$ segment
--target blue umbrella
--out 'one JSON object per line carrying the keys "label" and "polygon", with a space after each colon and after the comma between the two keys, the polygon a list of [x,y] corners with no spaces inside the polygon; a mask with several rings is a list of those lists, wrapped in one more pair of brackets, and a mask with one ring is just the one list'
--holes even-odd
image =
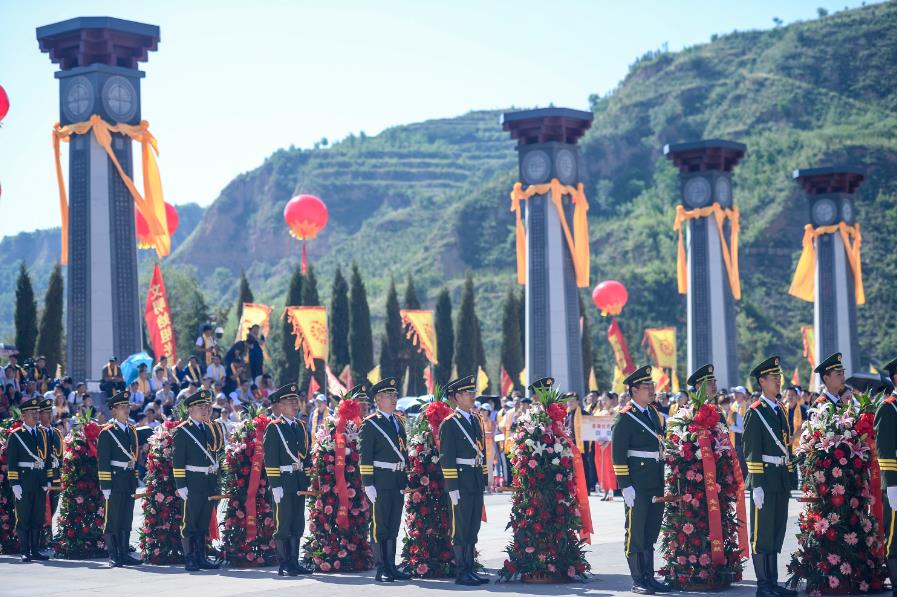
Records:
{"label": "blue umbrella", "polygon": [[145,352],[141,352],[129,356],[121,365],[122,375],[126,383],[129,384],[137,378],[139,365],[144,364],[146,365],[148,369],[152,367],[153,361],[151,357]]}

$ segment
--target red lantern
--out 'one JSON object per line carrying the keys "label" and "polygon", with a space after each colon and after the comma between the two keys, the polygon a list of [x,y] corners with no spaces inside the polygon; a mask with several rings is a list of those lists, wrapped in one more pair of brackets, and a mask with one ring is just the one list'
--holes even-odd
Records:
{"label": "red lantern", "polygon": [[7,115],[10,105],[8,96],[5,90],[1,84],[0,87],[0,122]]}
{"label": "red lantern", "polygon": [[[145,219],[139,211],[135,209],[135,225],[138,248],[145,249],[151,249],[156,246],[152,243],[149,237],[150,233],[148,225]],[[166,202],[165,203],[166,220],[169,236],[173,236],[179,224],[179,217],[174,206]]]}
{"label": "red lantern", "polygon": [[290,199],[284,209],[284,220],[289,227],[291,236],[302,241],[302,274],[306,273],[307,267],[306,241],[314,239],[320,231],[324,229],[328,221],[328,211],[326,206],[317,196],[303,194]]}
{"label": "red lantern", "polygon": [[614,280],[607,280],[599,284],[593,289],[592,296],[592,300],[603,316],[609,315],[614,316],[620,313],[628,300],[628,292],[623,284]]}

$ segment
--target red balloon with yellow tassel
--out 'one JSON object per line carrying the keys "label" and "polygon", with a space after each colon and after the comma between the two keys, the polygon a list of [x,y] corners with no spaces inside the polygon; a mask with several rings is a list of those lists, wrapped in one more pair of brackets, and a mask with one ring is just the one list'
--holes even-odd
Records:
{"label": "red balloon with yellow tassel", "polygon": [[314,239],[320,231],[324,229],[328,221],[328,210],[323,201],[314,195],[302,194],[290,199],[284,209],[284,219],[290,230],[291,236],[302,241],[301,258],[301,270],[304,275],[307,271],[307,260],[306,241]]}

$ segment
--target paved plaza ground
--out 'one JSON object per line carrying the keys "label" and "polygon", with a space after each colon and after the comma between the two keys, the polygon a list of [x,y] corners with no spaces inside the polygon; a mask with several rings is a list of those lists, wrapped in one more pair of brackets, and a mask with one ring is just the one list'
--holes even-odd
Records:
{"label": "paved plaza ground", "polygon": [[[358,595],[354,591],[363,590],[366,596],[387,595],[394,597],[438,591],[457,591],[472,594],[582,595],[597,596],[629,594],[630,580],[623,552],[624,507],[620,497],[614,502],[603,502],[592,496],[591,509],[597,531],[587,552],[593,573],[587,581],[562,585],[530,585],[517,582],[486,585],[478,588],[458,587],[450,580],[417,580],[387,584],[373,583],[374,571],[346,574],[316,574],[310,577],[282,578],[277,576],[276,567],[250,570],[236,569],[187,573],[180,566],[144,566],[137,568],[106,569],[104,560],[73,561],[53,560],[43,563],[21,564],[16,556],[0,556],[0,594],[19,597],[58,595],[72,597],[84,595],[121,595],[148,596],[173,595],[195,597],[210,595],[218,596],[300,594],[318,597]],[[486,502],[489,522],[483,525],[479,545],[482,560],[490,574],[500,567],[505,558],[503,551],[511,534],[503,528],[509,518],[510,495],[487,495]],[[797,546],[794,532],[800,505],[792,499],[789,509],[789,531],[779,563],[779,580],[785,577],[786,556]],[[726,596],[753,595],[755,590],[753,570],[748,563],[744,580],[725,592]],[[136,545],[138,534],[134,532],[130,541]],[[135,529],[141,516],[138,509],[135,519]]]}

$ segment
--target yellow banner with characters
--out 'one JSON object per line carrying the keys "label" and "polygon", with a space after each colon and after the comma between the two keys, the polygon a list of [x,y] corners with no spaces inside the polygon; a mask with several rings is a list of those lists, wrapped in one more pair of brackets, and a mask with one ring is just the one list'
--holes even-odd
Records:
{"label": "yellow banner with characters", "polygon": [[319,359],[327,361],[329,354],[329,347],[326,308],[322,306],[291,306],[285,308],[285,314],[293,328],[293,333],[296,337],[295,350],[302,349],[305,363],[310,370],[315,371],[314,359]]}
{"label": "yellow banner with characters", "polygon": [[675,369],[677,357],[676,336],[676,332],[675,328],[647,328],[644,332],[642,343],[643,345],[647,344],[648,349],[654,359],[656,367],[667,369]]}
{"label": "yellow banner with characters", "polygon": [[437,348],[436,333],[433,321],[433,312],[428,310],[401,310],[400,314],[403,322],[408,328],[406,336],[420,351],[424,353],[428,360],[432,364],[437,364]]}

